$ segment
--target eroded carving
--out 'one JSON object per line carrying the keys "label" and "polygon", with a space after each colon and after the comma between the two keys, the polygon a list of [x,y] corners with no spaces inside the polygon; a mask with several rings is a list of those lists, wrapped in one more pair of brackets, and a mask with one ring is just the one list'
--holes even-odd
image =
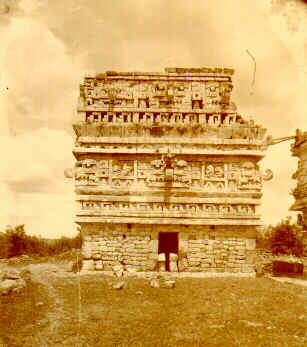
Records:
{"label": "eroded carving", "polygon": [[247,204],[236,204],[192,203],[177,203],[143,202],[112,202],[90,201],[80,201],[80,206],[82,210],[92,210],[104,212],[113,211],[132,213],[157,213],[170,214],[168,215],[179,213],[185,215],[216,216],[220,215],[229,217],[234,216],[255,216],[255,205]]}
{"label": "eroded carving", "polygon": [[123,177],[121,178],[132,177],[134,174],[134,161],[117,160],[112,162],[112,177]]}
{"label": "eroded carving", "polygon": [[141,112],[130,115],[125,115],[120,112],[116,112],[105,114],[95,115],[92,112],[88,117],[86,122],[74,124],[75,130],[79,136],[114,137],[179,137],[213,139],[246,139],[258,141],[263,141],[262,147],[267,146],[264,137],[266,129],[250,124],[247,122],[240,123],[240,119],[238,116],[224,117],[217,113],[205,114],[192,113],[192,112],[182,114],[161,112],[162,113],[150,112]]}
{"label": "eroded carving", "polygon": [[257,190],[262,188],[262,176],[260,172],[259,173],[259,168],[255,163],[248,161],[241,163],[240,177],[239,175],[238,184],[238,188],[242,190],[256,189]]}
{"label": "eroded carving", "polygon": [[266,181],[268,181],[272,179],[273,178],[273,174],[272,170],[268,169],[266,169],[264,173],[262,175],[262,179]]}
{"label": "eroded carving", "polygon": [[261,190],[263,175],[256,164],[250,161],[246,161],[242,163],[231,163],[225,164],[220,162],[194,161],[187,161],[179,157],[166,155],[162,155],[159,159],[150,159],[150,156],[146,158],[137,160],[103,160],[85,159],[77,162],[75,170],[75,179],[77,185],[88,185],[103,186],[111,184],[115,188],[130,187],[139,185],[143,185],[147,187],[176,188],[195,189],[210,193],[217,192],[257,191]]}
{"label": "eroded carving", "polygon": [[171,159],[166,156],[162,156],[162,158],[153,160],[150,162],[138,162],[138,178],[142,178],[140,179],[149,186],[164,186],[167,182],[172,184],[173,187],[188,187],[194,185],[200,184],[201,164],[196,162],[188,162],[184,160],[176,158]]}

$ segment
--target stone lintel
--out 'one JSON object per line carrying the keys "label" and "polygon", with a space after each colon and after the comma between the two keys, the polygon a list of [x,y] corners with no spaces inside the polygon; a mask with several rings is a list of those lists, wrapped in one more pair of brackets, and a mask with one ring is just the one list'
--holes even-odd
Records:
{"label": "stone lintel", "polygon": [[[184,241],[188,241],[191,234],[197,239],[241,238],[246,238],[246,246],[247,250],[254,250],[256,246],[256,240],[258,232],[257,227],[253,226],[244,226],[240,225],[232,226],[215,226],[212,230],[212,226],[206,225],[156,225],[132,224],[131,230],[133,233],[144,232],[150,236],[151,240],[158,240],[158,232],[179,232],[179,242],[182,246]],[[82,226],[82,230],[83,236],[100,235],[105,232],[110,233],[114,232],[109,228],[112,224],[107,225],[104,223],[80,223]],[[117,234],[126,233],[128,229],[127,224],[119,224],[114,224],[114,229]]]}
{"label": "stone lintel", "polygon": [[121,217],[103,216],[80,216],[75,219],[76,224],[87,223],[116,223],[121,224],[125,223],[138,224],[162,224],[183,225],[181,224],[190,225],[229,225],[236,226],[240,225],[247,226],[261,226],[263,222],[259,219],[245,219],[247,220],[239,219],[225,219],[217,218],[219,219],[207,218],[200,217],[194,219],[190,218],[170,218],[166,217],[162,218],[150,217],[149,218],[139,217],[140,218],[125,216]]}
{"label": "stone lintel", "polygon": [[213,232],[210,232],[209,237],[215,236],[215,239],[224,238],[242,238],[249,239],[252,241],[256,239],[257,235],[257,231],[254,229],[255,230],[250,229],[242,230],[237,230],[234,228],[235,229],[223,230],[217,230]]}
{"label": "stone lintel", "polygon": [[116,196],[116,199],[122,196],[131,196],[135,197],[140,196],[147,196],[152,198],[157,197],[163,197],[164,200],[167,195],[167,200],[173,196],[182,197],[189,198],[187,197],[200,198],[236,198],[240,199],[244,198],[253,199],[259,199],[263,196],[261,192],[246,192],[244,191],[235,193],[225,192],[203,192],[199,191],[184,192],[174,189],[171,191],[166,188],[165,190],[159,190],[153,191],[144,187],[139,191],[134,190],[134,191],[118,189],[111,189],[95,187],[89,187],[83,186],[75,189],[76,193],[81,196],[86,195],[91,195],[96,196],[100,195],[111,196]]}
{"label": "stone lintel", "polygon": [[[198,150],[192,149],[183,149],[179,151],[178,150],[178,154],[186,154],[195,155],[199,154],[204,155],[216,155],[225,157],[230,156],[252,156],[261,158],[264,157],[264,153],[260,150],[247,150],[241,149],[225,151],[223,150],[209,150],[203,149],[205,150],[199,149]],[[78,154],[82,154],[111,153],[109,154],[118,153],[129,153],[133,154],[142,153],[157,153],[156,149],[138,149],[137,151],[133,148],[121,148],[113,149],[115,148],[110,149],[100,148],[88,148],[76,147],[73,149],[73,153],[78,160]],[[162,148],[157,152],[166,154],[169,153],[168,149]],[[176,154],[176,150],[172,153]]]}

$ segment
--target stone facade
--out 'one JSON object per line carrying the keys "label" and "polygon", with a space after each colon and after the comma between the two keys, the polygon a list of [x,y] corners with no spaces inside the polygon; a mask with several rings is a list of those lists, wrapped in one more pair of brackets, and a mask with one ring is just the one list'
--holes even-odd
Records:
{"label": "stone facade", "polygon": [[83,256],[85,269],[110,270],[116,263],[121,262],[140,271],[153,271],[159,269],[159,263],[164,262],[166,271],[195,272],[253,272],[253,257],[257,232],[261,225],[259,207],[262,194],[262,180],[271,178],[271,172],[262,173],[259,164],[268,145],[265,135],[266,129],[247,120],[237,113],[235,104],[230,100],[233,70],[218,68],[185,69],[181,68],[166,68],[164,73],[127,73],[110,71],[93,77],[86,77],[81,85],[77,119],[73,126],[77,137],[73,152],[76,158],[74,173],[78,208],[76,221],[80,226],[84,237]]}
{"label": "stone facade", "polygon": [[307,255],[307,192],[307,132],[303,132],[299,130],[297,130],[295,141],[291,148],[293,156],[299,157],[298,167],[297,171],[293,174],[292,178],[297,180],[297,186],[293,191],[293,195],[296,200],[294,204],[290,207],[292,211],[298,211],[302,213],[299,216],[299,224],[303,227],[303,232],[305,255]]}

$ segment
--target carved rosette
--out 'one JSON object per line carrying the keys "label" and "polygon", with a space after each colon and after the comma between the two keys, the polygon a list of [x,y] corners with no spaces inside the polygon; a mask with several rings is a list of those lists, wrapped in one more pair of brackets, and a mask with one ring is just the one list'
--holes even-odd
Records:
{"label": "carved rosette", "polygon": [[269,169],[266,169],[264,173],[262,175],[263,180],[268,181],[272,179],[273,177],[273,171]]}

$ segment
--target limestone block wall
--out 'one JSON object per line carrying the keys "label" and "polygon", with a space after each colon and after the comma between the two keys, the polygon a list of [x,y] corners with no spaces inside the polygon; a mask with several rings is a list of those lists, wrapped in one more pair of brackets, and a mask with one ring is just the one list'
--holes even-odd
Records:
{"label": "limestone block wall", "polygon": [[[112,270],[113,266],[121,262],[138,271],[157,271],[158,249],[158,233],[153,226],[140,225],[129,228],[125,225],[118,225],[98,230],[87,230],[84,237],[83,250],[83,269],[88,270]],[[249,273],[254,272],[255,239],[251,238],[220,236],[213,237],[207,232],[199,232],[194,235],[188,232],[179,230],[178,235],[179,241],[178,268],[180,272],[214,272]]]}
{"label": "limestone block wall", "polygon": [[202,240],[188,240],[187,255],[185,264],[182,264],[183,271],[198,272],[253,272],[254,268],[250,261],[246,243],[246,240],[242,238],[234,238],[230,239],[218,239],[212,240],[208,239]]}
{"label": "limestone block wall", "polygon": [[112,270],[112,267],[120,262],[122,262],[128,266],[135,268],[138,271],[147,271],[154,270],[157,258],[157,240],[153,239],[152,231],[144,229],[140,231],[137,227],[130,230],[126,228],[114,228],[114,231],[106,230],[101,230],[95,233],[88,233],[84,238],[82,254],[83,252],[83,268],[86,270]]}
{"label": "limestone block wall", "polygon": [[179,244],[180,250],[179,271],[200,272],[228,272],[237,273],[241,272],[245,273],[254,272],[255,252],[256,243],[255,238],[247,238],[233,234],[223,236],[215,235],[212,233],[204,232],[197,235],[187,234],[182,234]]}

